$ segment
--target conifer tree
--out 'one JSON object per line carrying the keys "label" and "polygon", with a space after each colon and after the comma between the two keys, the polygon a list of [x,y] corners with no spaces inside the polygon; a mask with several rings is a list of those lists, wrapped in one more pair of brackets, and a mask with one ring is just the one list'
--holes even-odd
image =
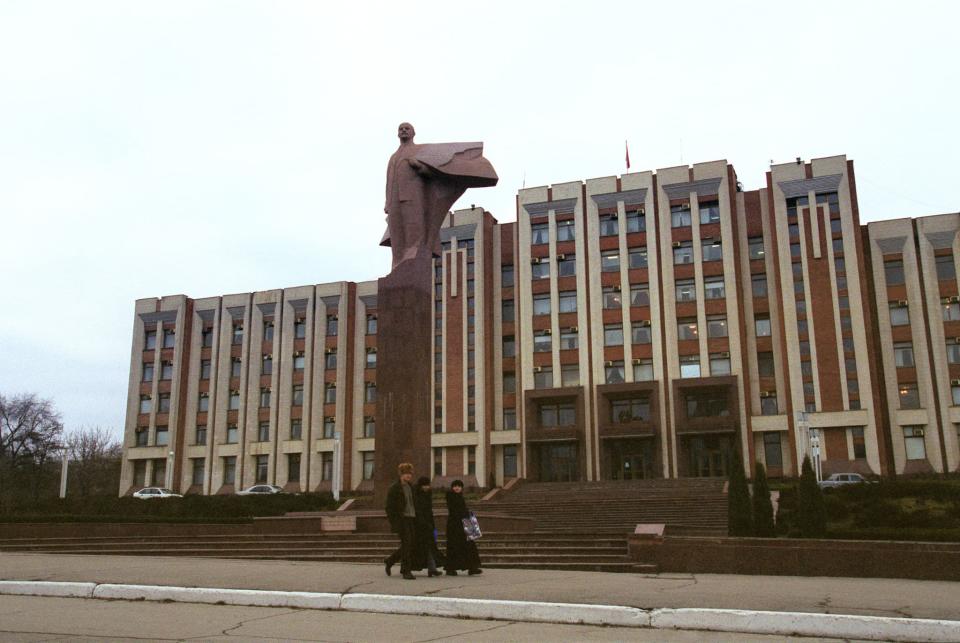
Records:
{"label": "conifer tree", "polygon": [[757,461],[755,468],[752,503],[753,509],[754,535],[761,537],[776,537],[772,503],[770,497],[770,492],[764,465]]}
{"label": "conifer tree", "polygon": [[821,490],[817,483],[809,456],[805,456],[802,466],[802,471],[797,496],[797,510],[796,525],[801,538],[823,538],[826,533],[826,512]]}
{"label": "conifer tree", "polygon": [[753,535],[750,494],[739,453],[734,447],[730,461],[730,472],[728,486],[728,535],[733,536],[749,536]]}

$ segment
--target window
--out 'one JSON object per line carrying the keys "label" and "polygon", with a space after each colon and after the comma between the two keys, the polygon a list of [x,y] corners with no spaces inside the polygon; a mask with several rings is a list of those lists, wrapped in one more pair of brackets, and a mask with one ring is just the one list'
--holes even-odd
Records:
{"label": "window", "polygon": [[501,287],[512,287],[514,284],[514,265],[503,265],[501,268]]}
{"label": "window", "polygon": [[630,287],[631,306],[637,307],[650,305],[649,289],[647,284],[635,284]]}
{"label": "window", "polygon": [[292,406],[302,406],[304,398],[304,386],[301,384],[294,384],[292,390]]}
{"label": "window", "polygon": [[336,428],[336,424],[334,416],[327,416],[324,418],[323,431],[323,439],[333,439],[335,436]]}
{"label": "window", "polygon": [[302,439],[302,419],[298,418],[291,419],[289,437],[290,440],[298,440]]}
{"label": "window", "polygon": [[628,259],[629,257],[629,269],[643,269],[648,267],[648,256],[647,247],[641,248],[633,248],[629,250]]}
{"label": "window", "polygon": [[576,272],[576,266],[575,255],[568,253],[558,258],[558,274],[560,277],[573,276]]}
{"label": "window", "polygon": [[337,368],[337,354],[336,349],[330,348],[326,349],[325,356],[325,369],[332,370]]}
{"label": "window", "polygon": [[200,360],[200,380],[209,380],[211,375],[211,360],[207,359]]}
{"label": "window", "polygon": [[142,382],[152,382],[154,375],[154,365],[151,363],[143,363],[142,372]]}
{"label": "window", "polygon": [[563,291],[559,293],[559,313],[573,313],[577,311],[577,295],[576,291]]}
{"label": "window", "polygon": [[543,389],[552,388],[553,386],[552,367],[537,367],[534,371],[534,389]]}
{"label": "window", "polygon": [[236,481],[236,456],[222,457],[223,467],[222,466],[223,473],[223,485],[234,485]]}
{"label": "window", "polygon": [[274,321],[263,321],[263,341],[272,341],[274,337]]}
{"label": "window", "polygon": [[904,269],[902,260],[889,260],[884,262],[885,279],[887,286],[904,284]]}
{"label": "window", "polygon": [[155,330],[145,331],[145,339],[144,350],[155,350],[156,344],[157,334]]}
{"label": "window", "polygon": [[202,458],[191,458],[192,473],[191,474],[191,485],[202,485],[205,477],[205,459],[201,457]]}
{"label": "window", "polygon": [[372,480],[374,476],[375,462],[375,453],[372,451],[362,452],[362,472],[363,480]]}
{"label": "window", "polygon": [[244,331],[243,324],[239,322],[235,322],[233,325],[232,344],[235,345],[241,345],[243,341],[243,337]]}
{"label": "window", "polygon": [[300,317],[295,319],[294,326],[294,335],[295,339],[304,339],[306,335],[306,322],[304,318]]}
{"label": "window", "polygon": [[704,280],[704,297],[706,300],[721,299],[725,297],[725,286],[723,277],[711,277]]}
{"label": "window", "polygon": [[680,367],[680,378],[695,378],[700,377],[701,372],[699,355],[688,355],[679,357]]}
{"label": "window", "polygon": [[627,233],[646,232],[646,225],[645,214],[637,209],[626,213],[627,225]]}
{"label": "window", "polygon": [[728,328],[727,319],[724,315],[707,316],[707,330],[708,338],[713,338],[728,337]]}
{"label": "window", "polygon": [[618,272],[620,268],[620,257],[618,251],[604,251],[601,255],[601,272]]}
{"label": "window", "polygon": [[676,302],[696,302],[696,293],[694,280],[690,279],[691,280],[678,280],[675,285]]}
{"label": "window", "polygon": [[804,196],[802,197],[795,197],[787,198],[786,201],[787,213],[788,217],[796,217],[797,215],[798,208],[809,206],[809,201],[808,197]]}
{"label": "window", "polygon": [[173,377],[173,363],[170,361],[162,361],[161,364],[161,371],[160,380],[171,380]]}
{"label": "window", "polygon": [[923,426],[904,426],[903,431],[906,455],[906,460],[926,460],[924,438],[925,433]]}
{"label": "window", "polygon": [[750,260],[761,260],[765,258],[764,242],[762,237],[752,237],[748,239],[748,254]]}
{"label": "window", "polygon": [[839,200],[837,192],[826,192],[828,193],[816,194],[816,200],[817,204],[828,204],[828,212],[833,213],[839,213]]}
{"label": "window", "polygon": [[606,324],[604,327],[604,346],[619,346],[623,344],[623,328],[622,324]]}
{"label": "window", "polygon": [[503,375],[503,389],[502,389],[504,393],[516,393],[516,376],[515,372],[504,372]]}
{"label": "window", "polygon": [[324,404],[336,404],[336,383],[326,383],[325,385],[325,389]]}
{"label": "window", "polygon": [[579,364],[565,364],[561,366],[561,386],[566,387],[570,387],[579,386],[580,382],[579,371]]}
{"label": "window", "polygon": [[515,322],[515,303],[513,299],[507,299],[502,301],[502,322]]}
{"label": "window", "polygon": [[504,430],[516,430],[516,410],[512,408],[509,409],[504,409],[503,414],[503,426]]}
{"label": "window", "polygon": [[953,321],[960,320],[960,303],[946,303],[942,305],[942,317],[943,321]]}
{"label": "window", "polygon": [[551,427],[576,426],[576,416],[575,405],[572,401],[568,403],[546,404],[540,406],[539,412],[540,426],[546,428]]}
{"label": "window", "polygon": [[694,340],[698,339],[698,328],[696,318],[684,318],[677,321],[678,337],[679,340]]}
{"label": "window", "polygon": [[560,350],[570,350],[578,348],[578,331],[574,329],[566,329],[561,330],[560,341]]}
{"label": "window", "polygon": [[646,381],[652,381],[654,376],[652,359],[635,359],[633,362],[633,379],[635,382]]}
{"label": "window", "polygon": [[946,255],[936,256],[935,259],[937,276],[938,280],[956,280],[956,269],[953,254]]}
{"label": "window", "polygon": [[303,352],[298,352],[293,354],[293,369],[296,371],[300,371],[304,370],[305,366],[305,356]]}
{"label": "window", "polygon": [[898,367],[914,367],[915,365],[912,342],[898,342],[894,344],[894,351],[895,365]]}
{"label": "window", "polygon": [[517,477],[517,447],[514,445],[503,445],[503,473],[504,477]]}
{"label": "window", "polygon": [[155,446],[167,446],[169,443],[169,435],[168,426],[156,426],[155,437]]}
{"label": "window", "polygon": [[763,437],[765,466],[768,468],[782,468],[782,454],[780,433],[776,432],[764,432]]}
{"label": "window", "polygon": [[[770,377],[774,376],[774,360],[773,353],[768,351],[757,353],[758,375],[761,377]],[[810,362],[802,362],[806,364],[810,364]]]}
{"label": "window", "polygon": [[135,434],[135,447],[144,447],[148,446],[148,439],[149,431],[148,427],[137,427]]}
{"label": "window", "polygon": [[195,433],[194,442],[195,445],[205,445],[207,440],[207,425],[197,425],[195,429]]}
{"label": "window", "polygon": [[605,383],[612,384],[622,383],[625,381],[624,372],[624,363],[622,360],[606,361],[605,364]]}
{"label": "window", "polygon": [[731,374],[731,366],[729,353],[715,353],[709,355],[710,363],[710,372],[711,376],[723,376]]}
{"label": "window", "polygon": [[272,361],[273,363],[272,355],[267,354],[262,356],[261,375],[268,375],[272,374]]}
{"label": "window", "polygon": [[951,387],[952,403],[954,405],[960,405],[960,386],[955,385]]}
{"label": "window", "polygon": [[700,224],[704,225],[708,224],[719,223],[720,219],[720,210],[718,201],[706,201],[699,203],[699,210]]}
{"label": "window", "polygon": [[287,455],[287,482],[299,482],[300,477],[301,459],[301,453],[291,453]]}
{"label": "window", "polygon": [[378,319],[376,315],[367,315],[366,320],[366,335],[373,335],[377,334],[378,330]]}
{"label": "window", "polygon": [[605,286],[602,291],[603,309],[617,309],[621,308],[621,292],[619,286]]}
{"label": "window", "polygon": [[917,384],[915,383],[901,383],[898,389],[900,405],[900,409],[916,409],[920,408],[920,399]]}
{"label": "window", "polygon": [[332,481],[333,477],[333,452],[323,452],[321,455],[321,479],[324,481]]}
{"label": "window", "polygon": [[[960,364],[960,344],[950,343],[946,345],[947,360],[949,364]],[[161,406],[162,404],[162,395],[161,397]]]}
{"label": "window", "polygon": [[515,357],[515,340],[514,336],[510,335],[511,336],[503,336],[503,357]]}
{"label": "window", "polygon": [[239,410],[240,406],[240,392],[237,390],[231,390],[228,400],[228,410]]}
{"label": "window", "polygon": [[688,241],[684,241],[675,243],[673,249],[673,256],[674,264],[676,265],[693,263],[693,249],[692,242]]}
{"label": "window", "polygon": [[685,399],[686,403],[686,414],[688,418],[703,417],[724,417],[729,416],[729,401],[726,391],[722,389],[718,390],[709,389],[687,394]]}
{"label": "window", "polygon": [[377,400],[377,388],[375,382],[365,382],[365,397],[364,399],[365,403],[375,403]]}
{"label": "window", "polygon": [[600,236],[615,236],[619,234],[618,218],[617,214],[607,214],[599,216],[599,232]]}
{"label": "window", "polygon": [[775,392],[767,392],[760,398],[761,415],[778,415],[778,404]]}
{"label": "window", "polygon": [[364,421],[363,438],[374,438],[376,430],[376,422],[375,417],[371,416],[365,416]]}
{"label": "window", "polygon": [[795,238],[799,237],[799,227],[798,223],[789,223],[788,226],[788,236],[791,238]]}
{"label": "window", "polygon": [[866,457],[865,439],[864,428],[862,427],[850,427],[851,435],[855,459],[865,459]]}
{"label": "window", "polygon": [[163,348],[174,348],[175,344],[175,331],[171,329],[163,329]]}
{"label": "window", "polygon": [[531,245],[540,245],[548,243],[548,223],[539,223],[537,224],[531,224]]}
{"label": "window", "polygon": [[268,480],[268,463],[269,455],[259,455],[254,456],[255,470],[255,483],[260,484],[266,484]]}
{"label": "window", "polygon": [[557,241],[560,242],[571,241],[575,240],[575,221],[571,219],[572,220],[558,221],[556,223],[556,227]]}
{"label": "window", "polygon": [[652,342],[652,334],[650,325],[641,321],[634,321],[631,326],[631,340],[633,344],[648,344]]}
{"label": "window", "polygon": [[198,399],[198,412],[209,412],[209,393],[200,393]]}
{"label": "window", "polygon": [[533,296],[533,315],[549,315],[551,311],[551,307],[550,294],[539,294]]}
{"label": "window", "polygon": [[237,378],[241,376],[242,367],[242,363],[241,358],[236,357],[231,359],[231,378]]}
{"label": "window", "polygon": [[328,315],[326,319],[326,336],[338,336],[338,317],[335,315]]}
{"label": "window", "polygon": [[271,403],[271,389],[265,387],[260,389],[260,408],[269,408]]}
{"label": "window", "polygon": [[723,256],[721,240],[704,239],[702,242],[702,261],[721,261]]}
{"label": "window", "polygon": [[651,406],[649,397],[635,397],[637,398],[616,399],[611,401],[611,416],[610,421],[614,423],[627,423],[635,421],[649,421],[651,418]]}
{"label": "window", "polygon": [[213,343],[213,336],[214,332],[212,327],[204,327],[201,332],[201,346],[205,348],[212,347]]}
{"label": "window", "polygon": [[766,297],[768,293],[767,277],[765,273],[755,274],[751,276],[752,290],[752,295],[755,297]]}
{"label": "window", "polygon": [[692,217],[689,204],[684,204],[680,205],[675,205],[671,206],[671,227],[675,228],[680,227],[689,227],[692,223]]}
{"label": "window", "polygon": [[269,421],[260,421],[258,427],[257,442],[268,442],[270,438],[270,425]]}
{"label": "window", "polygon": [[909,308],[905,305],[901,305],[897,302],[891,302],[889,305],[889,314],[891,326],[898,326],[909,325]]}
{"label": "window", "polygon": [[161,393],[159,397],[159,404],[158,413],[169,413],[170,409],[171,397],[170,393]]}
{"label": "window", "polygon": [[549,263],[543,261],[531,264],[531,276],[532,280],[549,279],[550,275],[549,267]]}
{"label": "window", "polygon": [[365,357],[365,368],[376,368],[377,364],[377,353],[376,349],[371,348],[366,351]]}
{"label": "window", "polygon": [[535,331],[533,337],[533,352],[550,352],[552,349],[552,336],[548,333],[550,331],[542,330],[540,331]]}
{"label": "window", "polygon": [[757,337],[766,337],[771,336],[771,325],[769,315],[755,316],[755,329]]}
{"label": "window", "polygon": [[228,424],[226,434],[225,443],[229,444],[233,444],[238,442],[238,426],[235,424]]}

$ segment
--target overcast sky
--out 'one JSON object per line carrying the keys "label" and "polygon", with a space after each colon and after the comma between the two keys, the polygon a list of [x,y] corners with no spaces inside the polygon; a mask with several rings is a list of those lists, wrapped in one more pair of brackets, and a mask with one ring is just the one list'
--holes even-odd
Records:
{"label": "overcast sky", "polygon": [[69,428],[97,424],[122,432],[135,298],[181,293],[199,297],[343,280],[373,280],[389,270],[389,251],[381,247],[385,163],[397,144],[396,125],[404,119],[415,123],[418,142],[481,141],[501,178],[498,187],[468,192],[458,206],[483,205],[500,221],[514,221],[517,188],[622,173],[625,140],[629,140],[633,171],[720,159],[733,163],[746,189],[762,187],[769,162],[843,154],[855,160],[862,221],[958,211],[960,79],[957,36],[960,2],[559,2],[196,2],[57,2],[0,0],[0,393],[36,392],[54,400]]}

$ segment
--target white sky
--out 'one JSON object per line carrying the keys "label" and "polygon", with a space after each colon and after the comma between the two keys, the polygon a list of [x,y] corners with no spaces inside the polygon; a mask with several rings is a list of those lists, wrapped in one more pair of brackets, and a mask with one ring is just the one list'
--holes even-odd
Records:
{"label": "white sky", "polygon": [[957,2],[546,2],[273,2],[57,2],[0,0],[0,393],[36,392],[55,400],[69,428],[94,424],[122,431],[135,298],[180,293],[200,297],[333,281],[375,279],[389,270],[389,250],[380,248],[385,163],[396,146],[396,124],[407,119],[417,126],[417,142],[481,141],[501,178],[496,188],[469,191],[457,207],[483,205],[501,221],[515,221],[515,196],[523,181],[533,186],[621,173],[625,139],[629,139],[633,171],[726,158],[748,190],[763,186],[769,162],[845,153],[855,161],[862,221],[958,211],[960,56]]}

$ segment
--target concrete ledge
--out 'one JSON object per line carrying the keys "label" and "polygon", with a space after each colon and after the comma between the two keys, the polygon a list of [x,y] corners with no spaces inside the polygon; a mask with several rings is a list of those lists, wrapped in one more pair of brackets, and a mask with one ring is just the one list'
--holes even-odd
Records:
{"label": "concrete ledge", "polygon": [[347,594],[342,597],[341,609],[355,611],[426,615],[483,619],[559,623],[604,625],[634,627],[649,627],[650,619],[648,611],[637,608],[617,606],[459,598],[362,594]]}
{"label": "concrete ledge", "polygon": [[940,642],[960,640],[960,621],[953,621],[813,613],[758,611],[691,608],[687,609],[654,609],[651,614],[651,627],[658,629],[700,630],[779,635],[793,635],[847,639]]}
{"label": "concrete ledge", "polygon": [[665,608],[651,610],[625,606],[393,595],[296,592],[141,585],[19,581],[0,581],[0,594],[107,599],[165,601],[243,606],[275,607],[425,615],[446,617],[663,629],[714,631],[776,635],[793,635],[872,640],[941,642],[960,641],[960,621],[788,612],[694,608],[677,609]]}

